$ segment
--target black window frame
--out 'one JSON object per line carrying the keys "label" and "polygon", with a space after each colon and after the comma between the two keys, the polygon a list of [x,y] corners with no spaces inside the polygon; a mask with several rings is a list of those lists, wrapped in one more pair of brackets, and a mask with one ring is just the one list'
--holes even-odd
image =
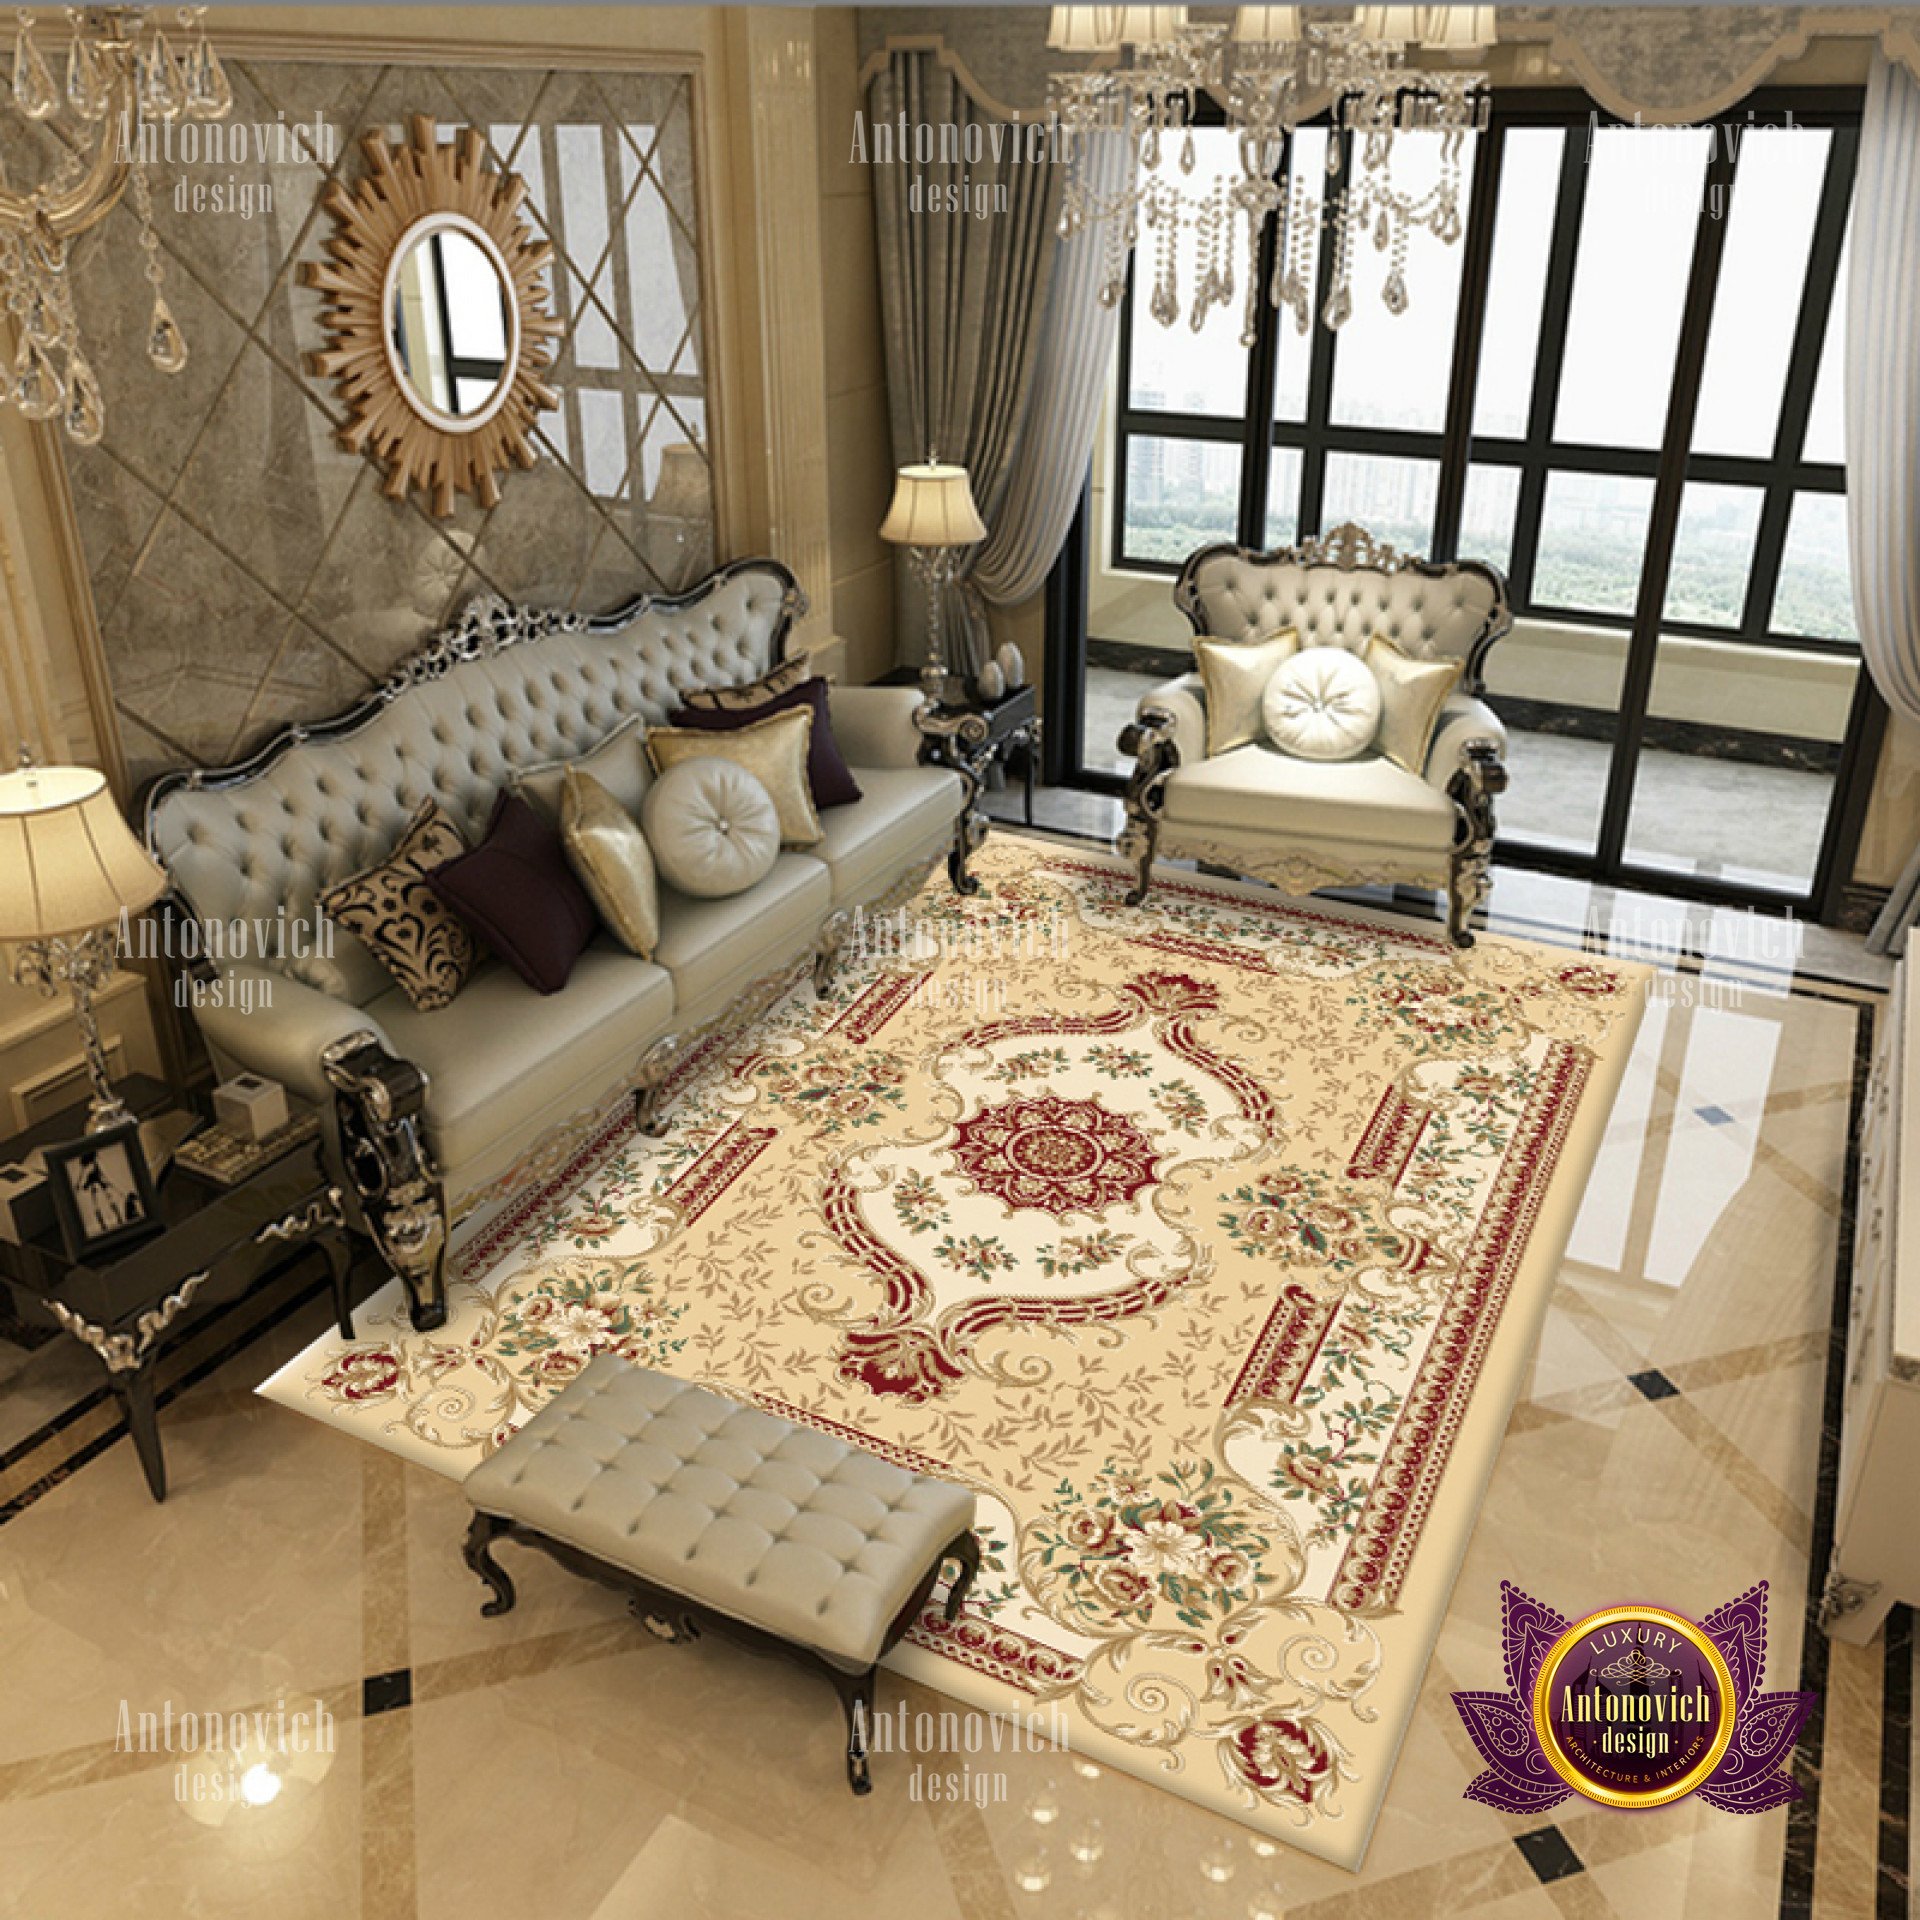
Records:
{"label": "black window frame", "polygon": [[[1705,172],[1705,198],[1721,195],[1719,218],[1700,210],[1663,430],[1656,447],[1624,450],[1553,438],[1587,178],[1585,139],[1564,141],[1525,435],[1475,435],[1472,427],[1506,132],[1543,125],[1584,132],[1626,124],[1575,91],[1496,93],[1489,128],[1479,139],[1468,199],[1446,416],[1439,432],[1341,424],[1331,418],[1339,338],[1315,320],[1305,418],[1291,423],[1274,419],[1279,330],[1291,317],[1262,300],[1247,363],[1246,400],[1239,419],[1134,406],[1132,401],[1133,287],[1122,306],[1111,468],[1109,547],[1114,568],[1173,577],[1179,564],[1126,551],[1128,443],[1140,435],[1236,445],[1242,457],[1237,526],[1220,534],[1254,548],[1266,545],[1270,464],[1276,449],[1295,448],[1302,458],[1297,538],[1319,534],[1327,457],[1340,452],[1438,462],[1432,557],[1456,557],[1469,468],[1504,468],[1520,475],[1508,579],[1516,615],[1629,635],[1612,766],[1596,848],[1589,854],[1502,837],[1501,855],[1517,863],[1649,884],[1704,899],[1837,911],[1857,847],[1886,712],[1861,672],[1816,873],[1806,890],[1773,890],[1641,864],[1626,858],[1635,764],[1662,637],[1858,658],[1858,640],[1788,633],[1771,624],[1795,500],[1803,494],[1844,494],[1844,465],[1807,460],[1803,450],[1828,327],[1842,324],[1838,276],[1857,161],[1862,88],[1763,89],[1719,119],[1742,127],[1791,124],[1832,131],[1772,448],[1754,457],[1698,453],[1691,446],[1726,229],[1738,180],[1738,148],[1716,136]],[[1636,601],[1632,612],[1597,611],[1536,601],[1532,593],[1547,485],[1554,472],[1642,477],[1653,484]],[[1758,489],[1760,513],[1739,624],[1723,626],[1664,614],[1682,505],[1689,481]],[[1119,784],[1102,770],[1084,768],[1076,743],[1072,760],[1049,771],[1112,792]],[[1275,230],[1267,222],[1255,271],[1264,288],[1272,271]],[[1315,310],[1325,301],[1333,249],[1320,248]],[[1222,121],[1217,107],[1203,101],[1202,124]]]}

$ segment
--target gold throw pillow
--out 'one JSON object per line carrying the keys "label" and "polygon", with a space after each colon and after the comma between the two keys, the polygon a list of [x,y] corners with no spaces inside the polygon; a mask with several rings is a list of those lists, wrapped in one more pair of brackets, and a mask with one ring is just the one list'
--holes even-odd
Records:
{"label": "gold throw pillow", "polygon": [[650,958],[660,934],[658,881],[651,849],[639,824],[597,779],[572,765],[564,772],[560,826],[568,862],[605,924],[629,950],[644,959]]}
{"label": "gold throw pillow", "polygon": [[1212,757],[1261,737],[1263,729],[1262,704],[1267,684],[1280,665],[1299,649],[1297,630],[1288,628],[1252,641],[1232,641],[1198,637],[1193,645],[1206,694],[1207,752]]}
{"label": "gold throw pillow", "polygon": [[1386,757],[1410,773],[1423,777],[1427,755],[1442,706],[1464,673],[1461,660],[1419,660],[1409,655],[1388,638],[1376,634],[1369,642],[1365,661],[1380,683],[1383,709],[1375,744]]}
{"label": "gold throw pillow", "polygon": [[414,814],[396,847],[384,861],[323,891],[318,898],[323,911],[354,935],[375,955],[417,1010],[436,1010],[449,1004],[470,976],[479,953],[470,929],[425,880],[427,872],[469,851],[459,828],[435,800],[427,800]]}
{"label": "gold throw pillow", "polygon": [[754,775],[765,787],[774,804],[783,847],[796,848],[816,844],[823,835],[806,776],[814,712],[801,706],[726,732],[656,726],[647,733],[646,744],[657,774],[693,758],[712,757],[732,761]]}

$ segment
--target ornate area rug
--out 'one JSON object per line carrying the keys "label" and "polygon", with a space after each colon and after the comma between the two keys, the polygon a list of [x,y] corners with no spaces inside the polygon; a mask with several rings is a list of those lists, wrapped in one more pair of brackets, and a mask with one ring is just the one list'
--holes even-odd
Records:
{"label": "ornate area rug", "polygon": [[981,855],[982,894],[963,902],[938,878],[910,909],[918,941],[878,928],[827,1004],[801,990],[695,1070],[657,1144],[616,1120],[548,1193],[528,1197],[465,1255],[444,1330],[412,1334],[395,1284],[362,1311],[355,1343],[323,1338],[261,1388],[267,1396],[449,1475],[463,1475],[601,1350],[695,1379],[977,1489],[987,1556],[975,1597],[952,1628],[930,1611],[889,1663],[971,1705],[1026,1710],[1059,1700],[1078,1748],[1349,1868],[1361,1860],[1631,1044],[1647,969],[1489,937],[1460,957],[1434,932],[1186,875],[1164,877],[1144,909],[1128,909],[1118,862],[1000,837]]}

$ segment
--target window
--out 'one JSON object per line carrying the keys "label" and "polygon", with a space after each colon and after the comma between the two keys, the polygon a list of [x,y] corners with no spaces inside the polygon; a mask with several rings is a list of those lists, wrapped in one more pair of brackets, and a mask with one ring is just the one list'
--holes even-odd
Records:
{"label": "window", "polygon": [[[1414,550],[1483,556],[1506,570],[1517,611],[1627,626],[1636,617],[1655,530],[1663,625],[1752,642],[1812,640],[1844,646],[1853,638],[1845,595],[1834,593],[1832,511],[1842,493],[1838,287],[1858,114],[1842,109],[1734,130],[1594,128],[1585,113],[1506,102],[1463,166],[1469,216],[1482,238],[1449,248],[1416,234],[1408,273],[1416,307],[1396,321],[1369,291],[1338,335],[1298,334],[1290,314],[1263,306],[1251,354],[1219,318],[1199,335],[1149,318],[1153,254],[1143,238],[1123,333],[1112,556],[1116,565],[1169,571],[1206,539],[1280,543],[1353,519]],[[1417,188],[1438,137],[1414,133],[1396,141],[1395,166]],[[1237,159],[1225,129],[1202,130],[1196,176],[1232,169]],[[1295,134],[1295,167],[1322,169],[1329,133],[1318,126]],[[1706,329],[1688,393],[1673,391],[1688,326]],[[1671,421],[1692,421],[1684,447],[1669,443]],[[1302,268],[1319,280],[1327,266],[1317,246]]]}
{"label": "window", "polygon": [[[1535,832],[1534,841],[1611,874],[1628,864],[1628,821],[1641,752],[1692,753],[1718,689],[1742,674],[1799,672],[1844,691],[1857,677],[1845,530],[1841,381],[1846,220],[1857,150],[1858,94],[1758,97],[1729,125],[1663,130],[1597,125],[1587,104],[1505,94],[1462,165],[1468,234],[1452,249],[1417,234],[1408,273],[1415,306],[1396,321],[1369,285],[1345,329],[1298,334],[1291,313],[1261,304],[1250,350],[1228,324],[1160,329],[1145,309],[1152,246],[1143,238],[1123,325],[1105,567],[1169,573],[1206,541],[1282,546],[1352,519],[1406,551],[1484,558],[1504,571],[1522,632],[1492,656],[1492,690],[1519,710],[1583,707],[1576,735],[1604,746],[1584,826]],[[1808,730],[1828,768],[1862,728],[1829,698]],[[1396,183],[1418,187],[1431,136],[1403,135],[1395,142]],[[1318,126],[1295,134],[1292,166],[1320,171],[1334,134]],[[1748,701],[1757,729],[1785,736],[1799,708]],[[1527,840],[1519,765],[1502,838]],[[1202,170],[1233,164],[1218,131],[1201,145]],[[1541,744],[1541,772],[1559,778],[1572,751]],[[1324,296],[1328,247],[1298,264]],[[1567,735],[1559,711],[1541,719],[1540,740]]]}

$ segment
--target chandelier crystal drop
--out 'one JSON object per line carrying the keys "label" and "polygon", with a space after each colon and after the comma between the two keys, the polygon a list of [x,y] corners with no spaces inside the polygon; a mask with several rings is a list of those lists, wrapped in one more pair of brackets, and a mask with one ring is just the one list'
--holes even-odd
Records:
{"label": "chandelier crystal drop", "polygon": [[[1492,7],[1363,7],[1355,21],[1302,21],[1297,7],[1241,7],[1232,27],[1187,24],[1185,8],[1055,8],[1048,45],[1122,62],[1053,76],[1049,103],[1070,136],[1115,135],[1127,142],[1133,163],[1128,181],[1111,194],[1093,190],[1078,171],[1069,180],[1058,231],[1065,238],[1098,226],[1106,237],[1101,300],[1111,307],[1124,297],[1127,260],[1144,232],[1152,238],[1148,312],[1164,328],[1183,317],[1197,334],[1214,309],[1242,302],[1242,344],[1252,345],[1260,298],[1288,311],[1303,334],[1313,323],[1315,241],[1323,237],[1330,250],[1319,320],[1336,331],[1354,314],[1356,265],[1370,251],[1385,259],[1378,297],[1396,317],[1412,307],[1408,242],[1417,230],[1451,246],[1462,237],[1462,160],[1467,136],[1488,124],[1490,77],[1478,69],[1408,65],[1412,45],[1448,56],[1482,48],[1494,38]],[[1237,153],[1237,168],[1211,182],[1196,178],[1195,110],[1203,92],[1220,104]],[[1433,182],[1415,191],[1394,180],[1394,136],[1411,131],[1440,136]],[[1289,167],[1295,129],[1324,108],[1332,126],[1318,180]],[[1263,290],[1256,267],[1264,228],[1276,226],[1273,270]]]}
{"label": "chandelier crystal drop", "polygon": [[98,378],[84,350],[72,290],[73,242],[101,223],[125,195],[135,215],[141,270],[153,293],[146,354],[157,371],[176,374],[187,362],[187,342],[162,292],[164,275],[147,174],[144,129],[174,122],[224,120],[233,105],[231,84],[205,30],[203,5],[178,8],[173,43],[142,7],[68,7],[63,87],[57,84],[32,11],[20,9],[10,65],[10,105],[22,121],[45,126],[60,145],[45,178],[31,190],[15,188],[0,164],[0,289],[15,337],[13,361],[0,390],[29,420],[60,418],[68,437],[81,444],[95,444],[105,431],[106,407]]}

